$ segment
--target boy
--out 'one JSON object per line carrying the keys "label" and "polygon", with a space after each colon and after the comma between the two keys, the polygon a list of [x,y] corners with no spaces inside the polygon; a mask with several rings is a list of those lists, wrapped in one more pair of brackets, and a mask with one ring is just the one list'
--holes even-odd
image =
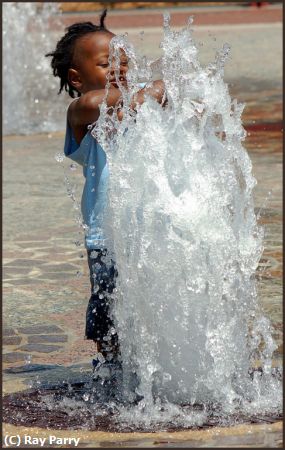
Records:
{"label": "boy", "polygon": [[[115,80],[114,64],[109,68],[109,43],[115,35],[105,28],[104,21],[106,14],[106,9],[100,17],[100,25],[95,25],[89,22],[74,24],[67,28],[67,32],[58,42],[55,51],[45,56],[52,56],[51,64],[54,76],[60,77],[60,93],[64,88],[72,98],[77,97],[70,105],[67,112],[67,126],[64,151],[66,155],[83,166],[83,173],[86,179],[81,202],[83,221],[88,227],[85,239],[90,270],[91,294],[86,315],[86,328],[85,335],[87,339],[91,339],[97,343],[98,357],[92,361],[94,369],[107,361],[114,363],[118,360],[119,350],[118,337],[109,313],[110,295],[114,290],[117,273],[113,260],[107,260],[107,246],[103,226],[103,214],[106,201],[108,177],[109,175],[105,152],[92,135],[88,126],[96,122],[100,113],[100,105],[105,98],[107,78],[109,78],[110,86],[106,102],[112,112],[112,107],[122,104],[121,92]],[[135,95],[130,108],[135,109],[137,104],[143,103],[145,94],[153,96],[158,102],[162,103],[164,94],[164,85],[162,80],[156,80],[151,88],[143,88]],[[128,70],[128,61],[126,56],[122,51],[119,74],[121,83],[127,88],[126,74]]]}

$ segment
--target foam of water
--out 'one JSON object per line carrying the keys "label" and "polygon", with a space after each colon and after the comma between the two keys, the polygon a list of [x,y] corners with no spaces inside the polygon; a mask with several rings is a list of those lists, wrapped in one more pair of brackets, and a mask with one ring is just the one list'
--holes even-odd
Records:
{"label": "foam of water", "polygon": [[[256,182],[251,172],[251,161],[242,143],[246,134],[241,121],[243,106],[231,98],[223,76],[224,65],[229,51],[227,43],[217,55],[215,61],[206,67],[200,66],[198,50],[192,37],[191,22],[183,31],[175,32],[169,28],[169,17],[165,16],[164,37],[161,46],[163,53],[160,63],[168,101],[164,108],[149,96],[136,114],[129,110],[130,97],[138,90],[137,83],[143,79],[151,83],[153,62],[137,56],[134,48],[127,42],[126,37],[118,36],[112,39],[113,55],[118,60],[122,47],[131,59],[132,66],[128,73],[129,91],[121,87],[124,101],[122,122],[106,113],[106,104],[102,105],[101,114],[93,133],[108,154],[110,173],[109,203],[106,224],[113,244],[119,276],[114,298],[115,304],[113,315],[118,328],[127,391],[128,375],[135,371],[141,380],[136,392],[143,395],[143,399],[135,409],[121,411],[127,421],[161,421],[169,414],[183,422],[187,419],[180,406],[186,404],[220,405],[225,415],[238,410],[262,410],[280,407],[280,386],[271,374],[271,357],[276,346],[271,336],[271,327],[258,305],[255,277],[255,271],[263,250],[262,244],[263,232],[257,223],[253,205],[252,192]],[[249,375],[251,368],[257,364],[261,365],[264,373],[262,377]]]}
{"label": "foam of water", "polygon": [[[42,2],[41,6],[35,2],[3,2],[3,130],[4,134],[28,134],[33,133],[55,131],[64,129],[68,95],[62,94],[57,102],[55,97],[59,87],[58,80],[51,75],[50,60],[43,55],[54,49],[58,35],[53,29],[64,27],[59,27],[60,21],[59,9],[57,3]],[[53,17],[54,27],[50,27],[49,19]]]}

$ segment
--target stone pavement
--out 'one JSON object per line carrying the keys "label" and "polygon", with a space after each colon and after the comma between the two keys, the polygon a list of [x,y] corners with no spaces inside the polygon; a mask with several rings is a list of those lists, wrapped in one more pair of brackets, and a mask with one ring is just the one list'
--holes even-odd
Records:
{"label": "stone pavement", "polygon": [[[84,339],[85,312],[89,294],[89,284],[86,258],[82,242],[82,232],[76,221],[78,210],[66,193],[66,182],[74,189],[77,203],[80,199],[83,178],[80,169],[73,166],[66,160],[59,164],[55,159],[55,154],[62,151],[64,132],[57,132],[49,135],[5,136],[3,145],[4,183],[3,193],[4,233],[3,251],[4,277],[3,291],[4,299],[4,331],[3,335],[4,393],[25,389],[33,371],[44,373],[52,379],[52,368],[63,367],[77,376],[82,369],[89,371],[91,357],[94,351],[93,344]],[[214,53],[212,48],[227,40],[233,45],[233,55],[226,75],[229,81],[231,94],[247,104],[243,117],[248,133],[245,145],[249,152],[253,163],[253,172],[258,182],[255,192],[255,205],[260,214],[260,220],[265,226],[265,248],[258,272],[258,289],[263,308],[272,321],[278,348],[274,355],[275,363],[279,365],[282,352],[282,328],[281,309],[282,287],[282,249],[281,245],[282,211],[281,168],[282,164],[281,61],[281,24],[277,22],[270,25],[253,25],[210,26],[195,31],[204,53],[202,58],[206,60]],[[155,58],[161,31],[155,28],[147,30],[141,48]],[[196,446],[209,446],[212,441],[205,438]],[[141,43],[134,30],[130,30],[130,37]],[[280,446],[280,427],[278,433],[273,446]],[[266,442],[267,432],[261,439],[261,448]],[[245,442],[245,446],[255,446],[253,442]],[[109,440],[101,436],[101,442]],[[160,439],[155,445],[160,447]],[[59,376],[55,370],[54,377]]]}

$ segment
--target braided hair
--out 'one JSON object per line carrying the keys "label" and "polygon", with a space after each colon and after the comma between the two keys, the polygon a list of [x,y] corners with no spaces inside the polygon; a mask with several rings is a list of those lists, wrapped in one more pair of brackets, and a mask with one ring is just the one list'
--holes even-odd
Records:
{"label": "braided hair", "polygon": [[72,65],[75,46],[76,41],[83,36],[89,33],[100,31],[104,31],[108,32],[104,24],[104,21],[107,14],[107,9],[105,9],[100,16],[100,22],[98,26],[90,22],[86,22],[76,23],[68,27],[66,33],[58,42],[54,51],[45,55],[47,57],[52,56],[51,65],[53,71],[53,75],[60,78],[60,88],[57,94],[60,94],[64,88],[72,98],[75,98],[75,93],[77,93],[78,98],[81,94],[68,82],[68,71]]}

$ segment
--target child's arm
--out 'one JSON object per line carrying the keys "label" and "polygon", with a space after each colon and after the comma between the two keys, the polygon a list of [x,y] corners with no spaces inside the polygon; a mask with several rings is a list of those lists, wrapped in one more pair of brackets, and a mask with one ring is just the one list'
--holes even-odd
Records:
{"label": "child's arm", "polygon": [[[104,100],[106,95],[106,89],[100,89],[98,90],[93,90],[86,93],[79,97],[77,101],[71,103],[68,110],[68,116],[70,123],[74,126],[85,126],[95,122],[98,120],[100,113],[100,106]],[[108,93],[106,100],[108,107],[113,107],[120,103],[122,99],[120,90],[115,88],[111,87]]]}
{"label": "child's arm", "polygon": [[[106,89],[96,90],[90,91],[84,94],[75,102],[71,102],[68,112],[68,116],[70,123],[74,126],[84,126],[95,122],[98,120],[100,113],[100,105],[104,100],[106,93]],[[144,88],[137,92],[132,101],[130,106],[132,109],[136,109],[136,105],[144,102],[146,94],[153,96],[159,103],[162,103],[164,95],[164,84],[162,80],[157,80],[153,82],[153,86],[148,88]],[[112,107],[116,106],[122,102],[121,90],[115,88],[111,88],[109,89],[106,101],[108,107]]]}

